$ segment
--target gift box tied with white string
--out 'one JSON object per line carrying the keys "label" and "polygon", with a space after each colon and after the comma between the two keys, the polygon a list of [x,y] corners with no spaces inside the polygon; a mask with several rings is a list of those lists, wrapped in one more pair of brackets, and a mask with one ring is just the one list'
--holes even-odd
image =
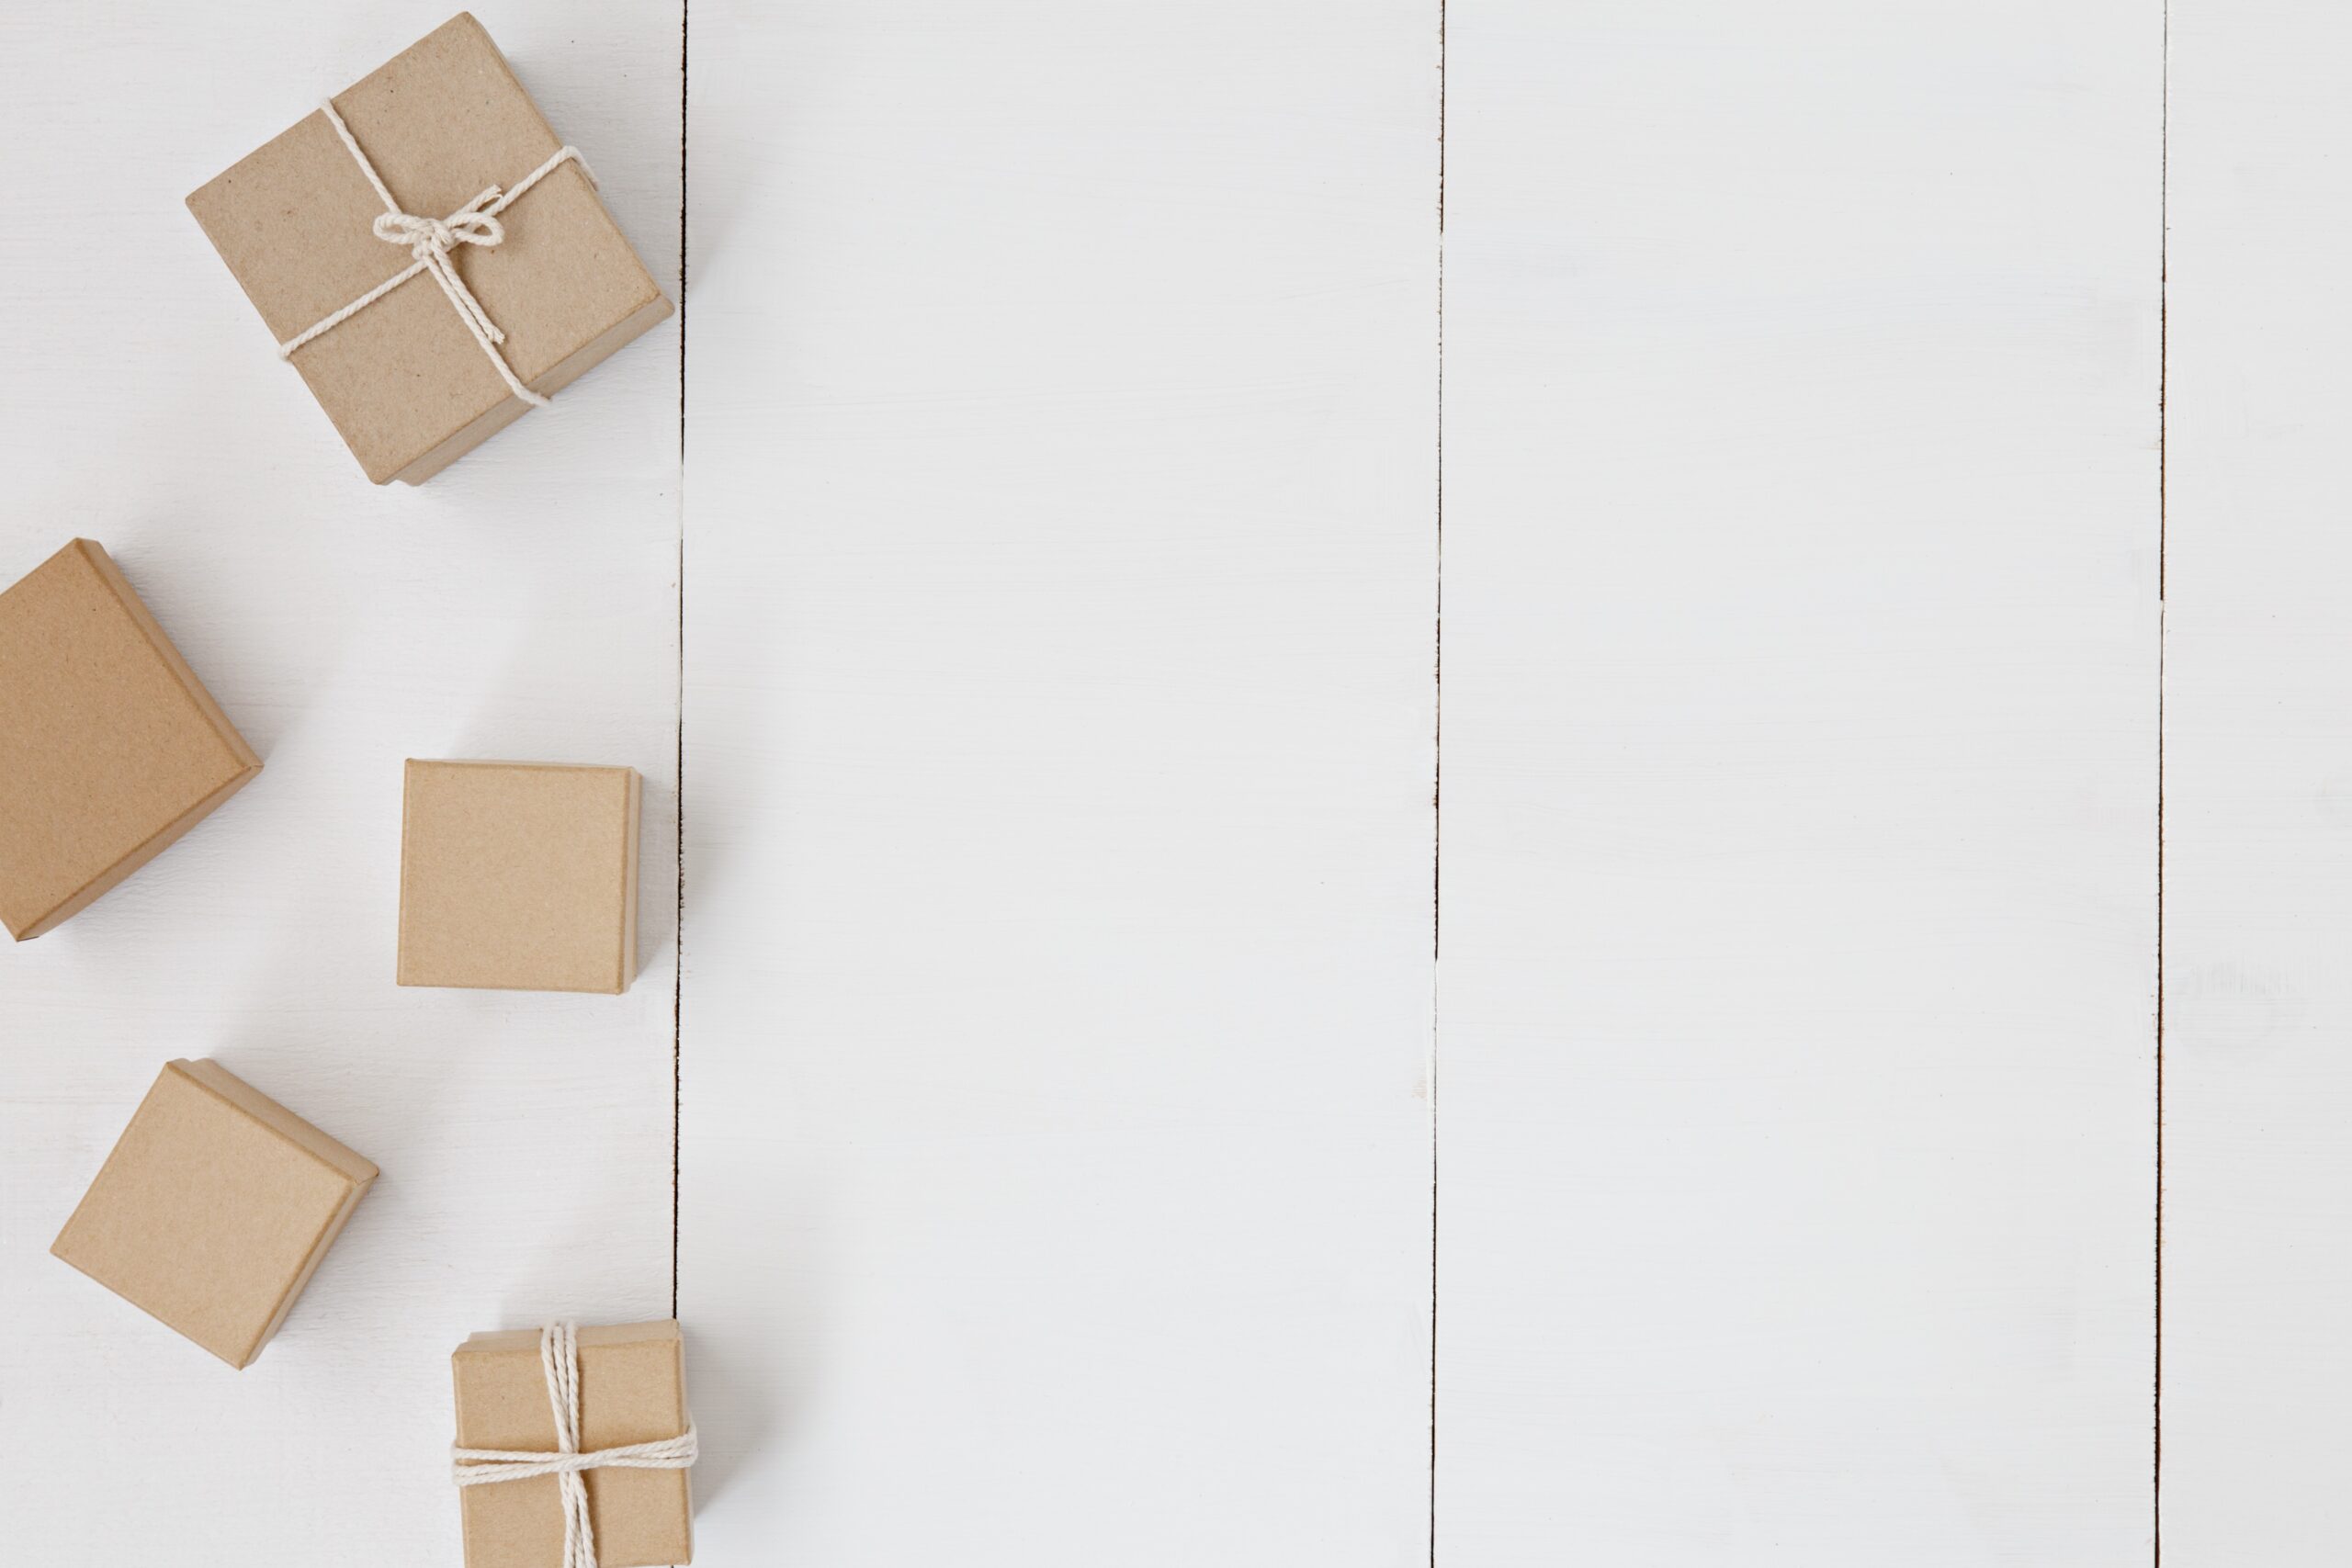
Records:
{"label": "gift box tied with white string", "polygon": [[452,1355],[457,1434],[451,1458],[461,1506],[465,1568],[656,1568],[689,1562],[692,1554],[691,1498],[687,1470],[697,1456],[698,1441],[685,1402],[682,1335],[674,1319],[622,1325],[578,1326],[566,1323],[473,1336]]}
{"label": "gift box tied with white string", "polygon": [[277,352],[301,376],[371,481],[422,482],[668,316],[673,309],[605,206],[584,150],[559,138],[481,25],[462,13],[356,84],[320,104],[314,87],[288,95],[318,108],[188,197],[188,206],[265,321]]}

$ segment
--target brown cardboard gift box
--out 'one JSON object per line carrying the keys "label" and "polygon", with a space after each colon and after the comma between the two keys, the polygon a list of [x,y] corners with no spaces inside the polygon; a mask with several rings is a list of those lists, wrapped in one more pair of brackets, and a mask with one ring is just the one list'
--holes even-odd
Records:
{"label": "brown cardboard gift box", "polygon": [[616,992],[625,991],[634,973],[640,779],[632,768],[412,760],[406,762],[397,977],[402,986]]}
{"label": "brown cardboard gift box", "polygon": [[[684,1393],[682,1337],[675,1319],[625,1325],[584,1326],[576,1329],[580,1452],[677,1438],[691,1427]],[[558,1440],[537,1329],[475,1334],[452,1355],[458,1448],[542,1453],[554,1451]],[[684,1469],[594,1468],[582,1472],[599,1568],[660,1568],[691,1562],[691,1492]],[[460,1487],[465,1568],[560,1568],[566,1529],[555,1476]]]}
{"label": "brown cardboard gift box", "polygon": [[[456,218],[488,189],[516,186],[563,146],[479,22],[462,13],[331,101],[395,203],[424,224],[378,230],[388,207],[324,112],[314,112],[188,197],[188,206],[279,344],[287,344],[424,258],[413,241],[436,220]],[[568,160],[485,224],[452,223],[441,235],[447,264],[504,339],[494,350],[534,394],[549,395],[669,315],[672,308],[607,212],[583,164]],[[436,276],[424,271],[291,353],[290,358],[372,481],[421,482],[526,412]]]}
{"label": "brown cardboard gift box", "polygon": [[238,1369],[247,1366],[277,1329],[379,1171],[374,1165],[209,1060],[174,1060],[164,1067],[51,1249],[63,1260]]}
{"label": "brown cardboard gift box", "polygon": [[254,776],[262,766],[99,544],[77,538],[0,595],[0,921],[18,942],[39,936],[76,913],[170,845]]}

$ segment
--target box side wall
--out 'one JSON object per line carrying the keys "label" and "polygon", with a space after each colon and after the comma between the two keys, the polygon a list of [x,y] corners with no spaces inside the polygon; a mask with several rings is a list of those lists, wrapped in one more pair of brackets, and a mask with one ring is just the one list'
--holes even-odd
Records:
{"label": "box side wall", "polygon": [[215,1060],[204,1059],[175,1061],[170,1066],[360,1185],[371,1183],[380,1172],[374,1163],[231,1073]]}
{"label": "box side wall", "polygon": [[[673,308],[667,298],[657,293],[653,299],[545,372],[532,383],[533,390],[550,398],[624,346],[670,317]],[[388,478],[410,485],[423,483],[529,412],[533,406],[509,397]],[[387,481],[370,473],[376,483]]]}
{"label": "box side wall", "polygon": [[615,993],[626,992],[635,976],[638,963],[637,936],[639,884],[642,788],[642,777],[633,769],[628,772],[625,827],[624,863],[622,870],[621,928],[618,938],[618,966]]}
{"label": "box side wall", "polygon": [[101,544],[85,538],[75,543],[187,694],[191,702],[236,762],[248,769],[259,769],[263,761],[244,740]]}
{"label": "box side wall", "polygon": [[531,405],[509,396],[406,465],[382,473],[362,461],[371,481],[379,484],[397,482],[416,486],[425,481],[534,410]]}
{"label": "box side wall", "polygon": [[10,927],[12,936],[19,942],[31,940],[51,931],[84,909],[159,855],[260,773],[260,764],[254,763],[231,779],[47,913],[22,931]]}
{"label": "box side wall", "polygon": [[341,1206],[324,1225],[300,1269],[288,1282],[273,1315],[246,1349],[240,1366],[248,1365],[279,1331],[333,1245],[337,1240],[373,1181],[355,1179]]}
{"label": "box side wall", "polygon": [[57,1243],[52,1244],[51,1255],[107,1291],[116,1298],[219,1359],[233,1370],[243,1370],[251,1360],[250,1355],[242,1359],[224,1348],[190,1333],[187,1328],[164,1317],[147,1305],[123,1293],[110,1281],[96,1271],[85,1259],[68,1250],[61,1250],[66,1239],[62,1235]]}

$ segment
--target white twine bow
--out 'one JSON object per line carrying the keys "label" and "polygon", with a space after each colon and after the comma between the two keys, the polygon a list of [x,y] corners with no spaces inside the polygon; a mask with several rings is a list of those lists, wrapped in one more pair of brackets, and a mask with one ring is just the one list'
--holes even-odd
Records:
{"label": "white twine bow", "polygon": [[699,1449],[693,1424],[678,1437],[582,1453],[579,1449],[579,1382],[575,1325],[555,1322],[541,1330],[540,1353],[557,1433],[557,1451],[481,1450],[452,1446],[453,1477],[458,1487],[495,1483],[551,1475],[558,1477],[564,1520],[563,1568],[598,1568],[582,1472],[595,1469],[684,1469],[695,1463]]}
{"label": "white twine bow", "polygon": [[549,400],[529,389],[515,376],[498,347],[506,339],[459,276],[451,254],[458,246],[471,244],[492,249],[503,242],[505,229],[497,216],[561,164],[574,162],[594,186],[595,178],[576,149],[566,144],[509,190],[493,185],[448,217],[437,219],[409,214],[400,207],[331,101],[322,101],[322,110],[386,208],[371,225],[376,239],[410,249],[412,265],[278,346],[280,358],[287,358],[308,343],[346,321],[422,273],[430,273],[512,393],[528,404],[544,407]]}

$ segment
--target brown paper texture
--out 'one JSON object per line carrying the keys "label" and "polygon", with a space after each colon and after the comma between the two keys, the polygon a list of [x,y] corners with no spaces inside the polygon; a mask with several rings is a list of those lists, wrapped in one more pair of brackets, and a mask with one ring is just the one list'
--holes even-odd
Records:
{"label": "brown paper texture", "polygon": [[236,1368],[246,1366],[273,1336],[377,1174],[377,1167],[209,1060],[167,1063],[51,1250],[53,1254]]}
{"label": "brown paper texture", "polygon": [[78,538],[0,595],[0,922],[19,942],[39,936],[78,911],[178,839],[259,772],[261,765],[98,544]]}
{"label": "brown paper texture", "polygon": [[410,760],[405,768],[398,982],[409,986],[619,993],[634,976],[640,780],[632,768]]}
{"label": "brown paper texture", "polygon": [[[582,1450],[591,1450],[677,1437],[689,1427],[684,1381],[682,1339],[674,1319],[628,1325],[580,1327],[577,1332]],[[540,1334],[535,1329],[475,1335],[452,1356],[458,1447],[552,1452],[557,1439],[552,1408],[539,1355]],[[582,1472],[601,1568],[659,1568],[690,1562],[692,1552],[690,1486],[686,1471],[599,1469]],[[460,1488],[465,1568],[560,1568],[564,1529],[556,1477],[543,1477]]]}
{"label": "brown paper texture", "polygon": [[[265,321],[274,344],[288,340],[411,265],[408,249],[376,239],[370,227],[384,207],[322,112],[314,112],[188,197],[189,208]],[[291,360],[372,481],[420,481],[529,409],[508,389],[432,276],[421,275],[296,352]],[[502,215],[506,235],[499,246],[458,245],[452,253],[458,272],[507,338],[502,351],[518,379],[548,396],[672,311],[577,163],[565,163]],[[480,23],[462,13],[332,100],[394,197],[411,214],[446,218],[491,186],[514,186],[562,145]]]}

